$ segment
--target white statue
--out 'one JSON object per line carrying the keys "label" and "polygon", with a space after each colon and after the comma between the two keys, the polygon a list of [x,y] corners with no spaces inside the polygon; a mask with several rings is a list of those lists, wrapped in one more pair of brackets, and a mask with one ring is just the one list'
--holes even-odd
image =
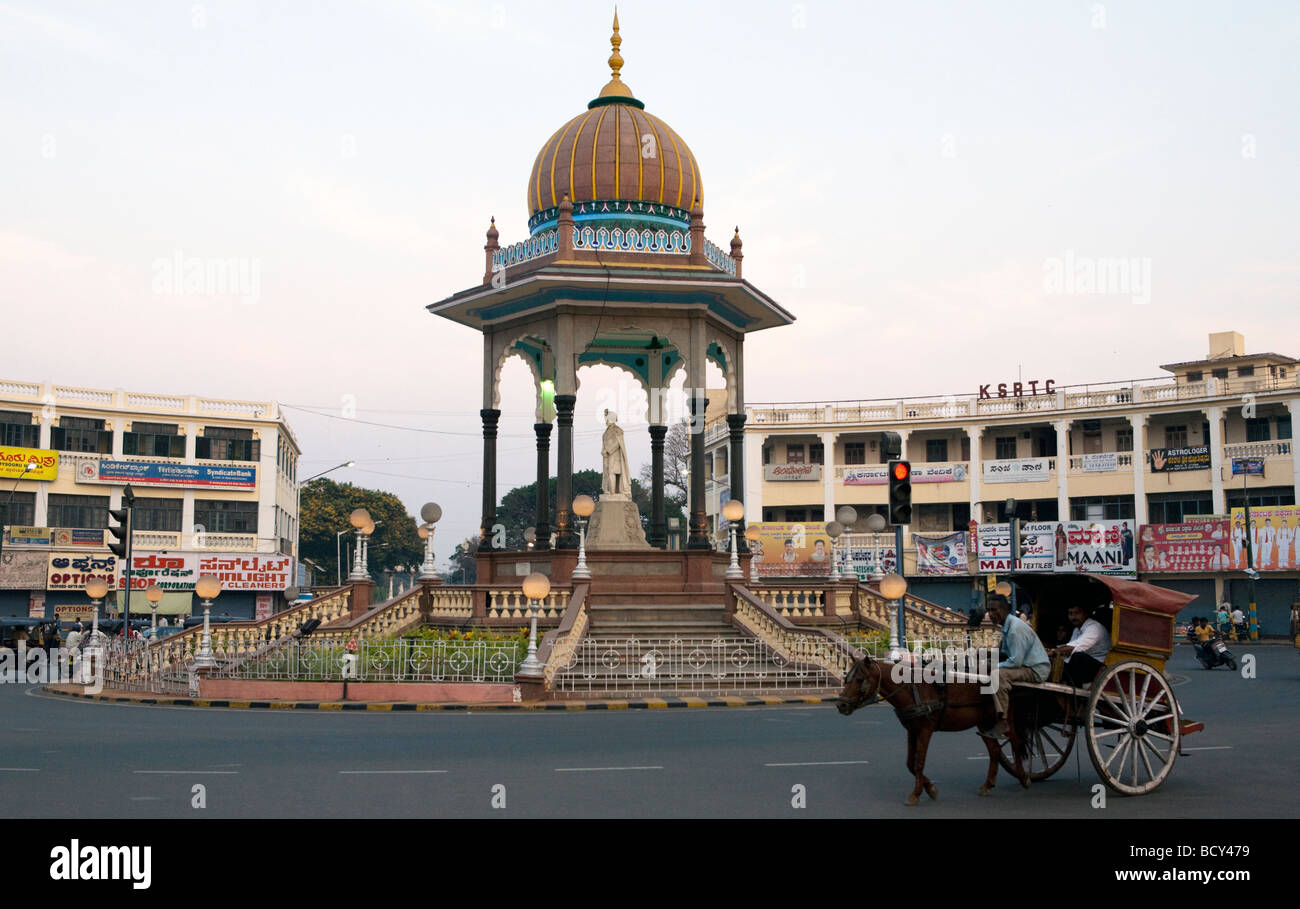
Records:
{"label": "white statue", "polygon": [[614,413],[607,409],[604,412],[607,425],[602,438],[602,495],[613,495],[630,496],[630,473],[622,428],[617,425]]}

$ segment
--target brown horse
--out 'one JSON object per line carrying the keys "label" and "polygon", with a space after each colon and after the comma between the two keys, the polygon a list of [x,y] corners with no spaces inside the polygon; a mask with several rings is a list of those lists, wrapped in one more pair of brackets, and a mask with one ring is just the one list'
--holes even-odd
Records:
{"label": "brown horse", "polygon": [[[839,713],[847,716],[866,704],[881,700],[890,703],[908,734],[907,770],[915,776],[915,786],[904,804],[915,807],[923,790],[932,799],[937,799],[937,787],[923,773],[930,738],[935,731],[989,730],[996,724],[996,708],[992,696],[981,695],[979,683],[958,682],[940,685],[929,682],[897,681],[894,671],[896,664],[867,657],[856,663],[847,676],[838,706]],[[986,779],[977,792],[985,797],[995,786],[1000,748],[996,740],[980,737],[989,754],[989,767]],[[1023,749],[1013,727],[1010,735],[1015,761],[1015,773],[1023,787],[1028,788],[1030,778],[1021,763]]]}

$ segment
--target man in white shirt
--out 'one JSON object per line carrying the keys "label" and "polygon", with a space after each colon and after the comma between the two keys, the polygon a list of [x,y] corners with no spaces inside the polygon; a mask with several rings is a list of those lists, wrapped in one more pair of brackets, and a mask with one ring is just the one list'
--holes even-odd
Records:
{"label": "man in white shirt", "polygon": [[1272,551],[1275,540],[1275,530],[1272,526],[1270,518],[1266,518],[1264,525],[1259,535],[1259,547],[1257,555],[1256,568],[1266,568],[1272,560]]}
{"label": "man in white shirt", "polygon": [[1092,618],[1093,607],[1072,604],[1068,611],[1069,620],[1074,629],[1069,642],[1054,649],[1053,653],[1059,653],[1065,657],[1064,680],[1078,687],[1091,683],[1104,664],[1105,658],[1111,646],[1110,634],[1101,623]]}
{"label": "man in white shirt", "polygon": [[1285,568],[1289,567],[1291,556],[1290,552],[1292,543],[1296,535],[1295,529],[1288,523],[1286,519],[1282,519],[1276,534],[1278,549],[1278,557],[1277,562],[1278,568]]}

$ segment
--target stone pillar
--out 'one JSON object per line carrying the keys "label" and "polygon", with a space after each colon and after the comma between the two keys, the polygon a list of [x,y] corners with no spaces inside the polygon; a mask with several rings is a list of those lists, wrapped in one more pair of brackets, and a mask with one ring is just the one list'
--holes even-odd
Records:
{"label": "stone pillar", "polygon": [[1212,503],[1212,513],[1217,514],[1226,514],[1226,501],[1222,467],[1227,466],[1231,471],[1231,463],[1224,458],[1223,431],[1223,417],[1224,409],[1220,407],[1209,407],[1204,410],[1209,424],[1210,435],[1206,443],[1209,448],[1211,461]]}
{"label": "stone pillar", "polygon": [[1058,520],[1064,521],[1068,519],[1069,506],[1068,481],[1069,465],[1070,461],[1069,452],[1069,442],[1070,420],[1055,421],[1057,455],[1055,459],[1056,464],[1057,484]]}
{"label": "stone pillar", "polygon": [[1128,417],[1133,430],[1133,441],[1132,464],[1134,489],[1135,511],[1134,519],[1136,524],[1148,523],[1148,509],[1145,488],[1146,450],[1146,437],[1145,433],[1148,414],[1135,414]]}
{"label": "stone pillar", "polygon": [[577,535],[574,529],[571,513],[573,495],[572,482],[573,456],[573,416],[576,403],[576,395],[559,394],[555,395],[556,421],[558,427],[557,456],[556,549],[576,549],[578,545]]}
{"label": "stone pillar", "polygon": [[834,447],[837,434],[833,432],[820,433],[818,438],[823,447],[823,522],[829,522],[835,520],[835,485],[834,468],[836,461],[834,454]]}
{"label": "stone pillar", "polygon": [[550,436],[553,428],[550,423],[535,423],[534,428],[537,439],[537,484],[535,530],[537,539],[534,545],[534,550],[550,550],[550,527],[549,464]]}
{"label": "stone pillar", "polygon": [[482,521],[480,541],[480,549],[491,549],[493,527],[496,523],[496,477],[496,443],[498,431],[497,427],[501,410],[487,408],[479,410],[483,425],[483,437],[484,441],[482,475]]}
{"label": "stone pillar", "polygon": [[1300,445],[1297,445],[1294,436],[1296,416],[1300,411],[1300,398],[1287,400],[1285,404],[1292,419],[1292,428],[1293,437],[1289,444],[1291,451],[1293,463],[1293,494],[1300,494]]}
{"label": "stone pillar", "polygon": [[763,485],[765,472],[762,460],[763,450],[767,437],[760,432],[756,437],[755,444],[747,446],[745,451],[746,457],[745,473],[747,485],[745,504],[749,521],[758,522],[763,521]]}
{"label": "stone pillar", "polygon": [[664,443],[667,429],[665,425],[650,424],[649,429],[651,444],[652,465],[651,514],[648,542],[651,546],[662,549],[666,548],[668,540],[665,509],[664,488]]}
{"label": "stone pillar", "polygon": [[[729,464],[729,480],[732,497],[740,499],[745,506],[746,511],[745,524],[761,520],[761,515],[755,516],[751,509],[751,503],[746,499],[744,465],[744,427],[746,420],[746,414],[742,413],[727,414],[730,437]],[[748,552],[747,540],[741,527],[737,535],[737,552]]]}
{"label": "stone pillar", "polygon": [[[982,494],[981,486],[982,478],[982,428],[978,426],[967,426],[965,430],[968,436],[969,444],[968,476],[969,480],[969,503],[971,520],[984,524],[981,498]],[[1061,520],[1066,518],[1062,515]]]}
{"label": "stone pillar", "polygon": [[712,548],[708,520],[705,510],[705,487],[704,483],[705,461],[705,412],[708,405],[703,386],[691,390],[690,404],[692,413],[690,463],[691,468],[690,483],[690,499],[689,534],[687,548],[695,550]]}

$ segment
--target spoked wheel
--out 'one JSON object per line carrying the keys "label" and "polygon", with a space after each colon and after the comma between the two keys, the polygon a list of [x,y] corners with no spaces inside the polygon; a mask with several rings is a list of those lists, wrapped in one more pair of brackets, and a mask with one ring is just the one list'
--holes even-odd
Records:
{"label": "spoked wheel", "polygon": [[[1022,765],[1033,782],[1046,780],[1066,764],[1075,740],[1076,727],[1058,719],[1040,724],[1038,705],[1026,703],[1023,708],[1013,706],[1013,710],[1022,709],[1016,724],[1025,740],[1025,753]],[[1009,773],[1014,774],[1015,761],[1010,739],[1000,741],[999,763]]]}
{"label": "spoked wheel", "polygon": [[1180,746],[1180,727],[1177,704],[1171,687],[1163,675],[1151,665],[1137,660],[1128,660],[1106,668],[1095,680],[1088,704],[1085,727],[1090,758],[1098,774],[1111,790],[1128,795],[1139,795],[1153,791],[1166,779],[1174,763]]}

